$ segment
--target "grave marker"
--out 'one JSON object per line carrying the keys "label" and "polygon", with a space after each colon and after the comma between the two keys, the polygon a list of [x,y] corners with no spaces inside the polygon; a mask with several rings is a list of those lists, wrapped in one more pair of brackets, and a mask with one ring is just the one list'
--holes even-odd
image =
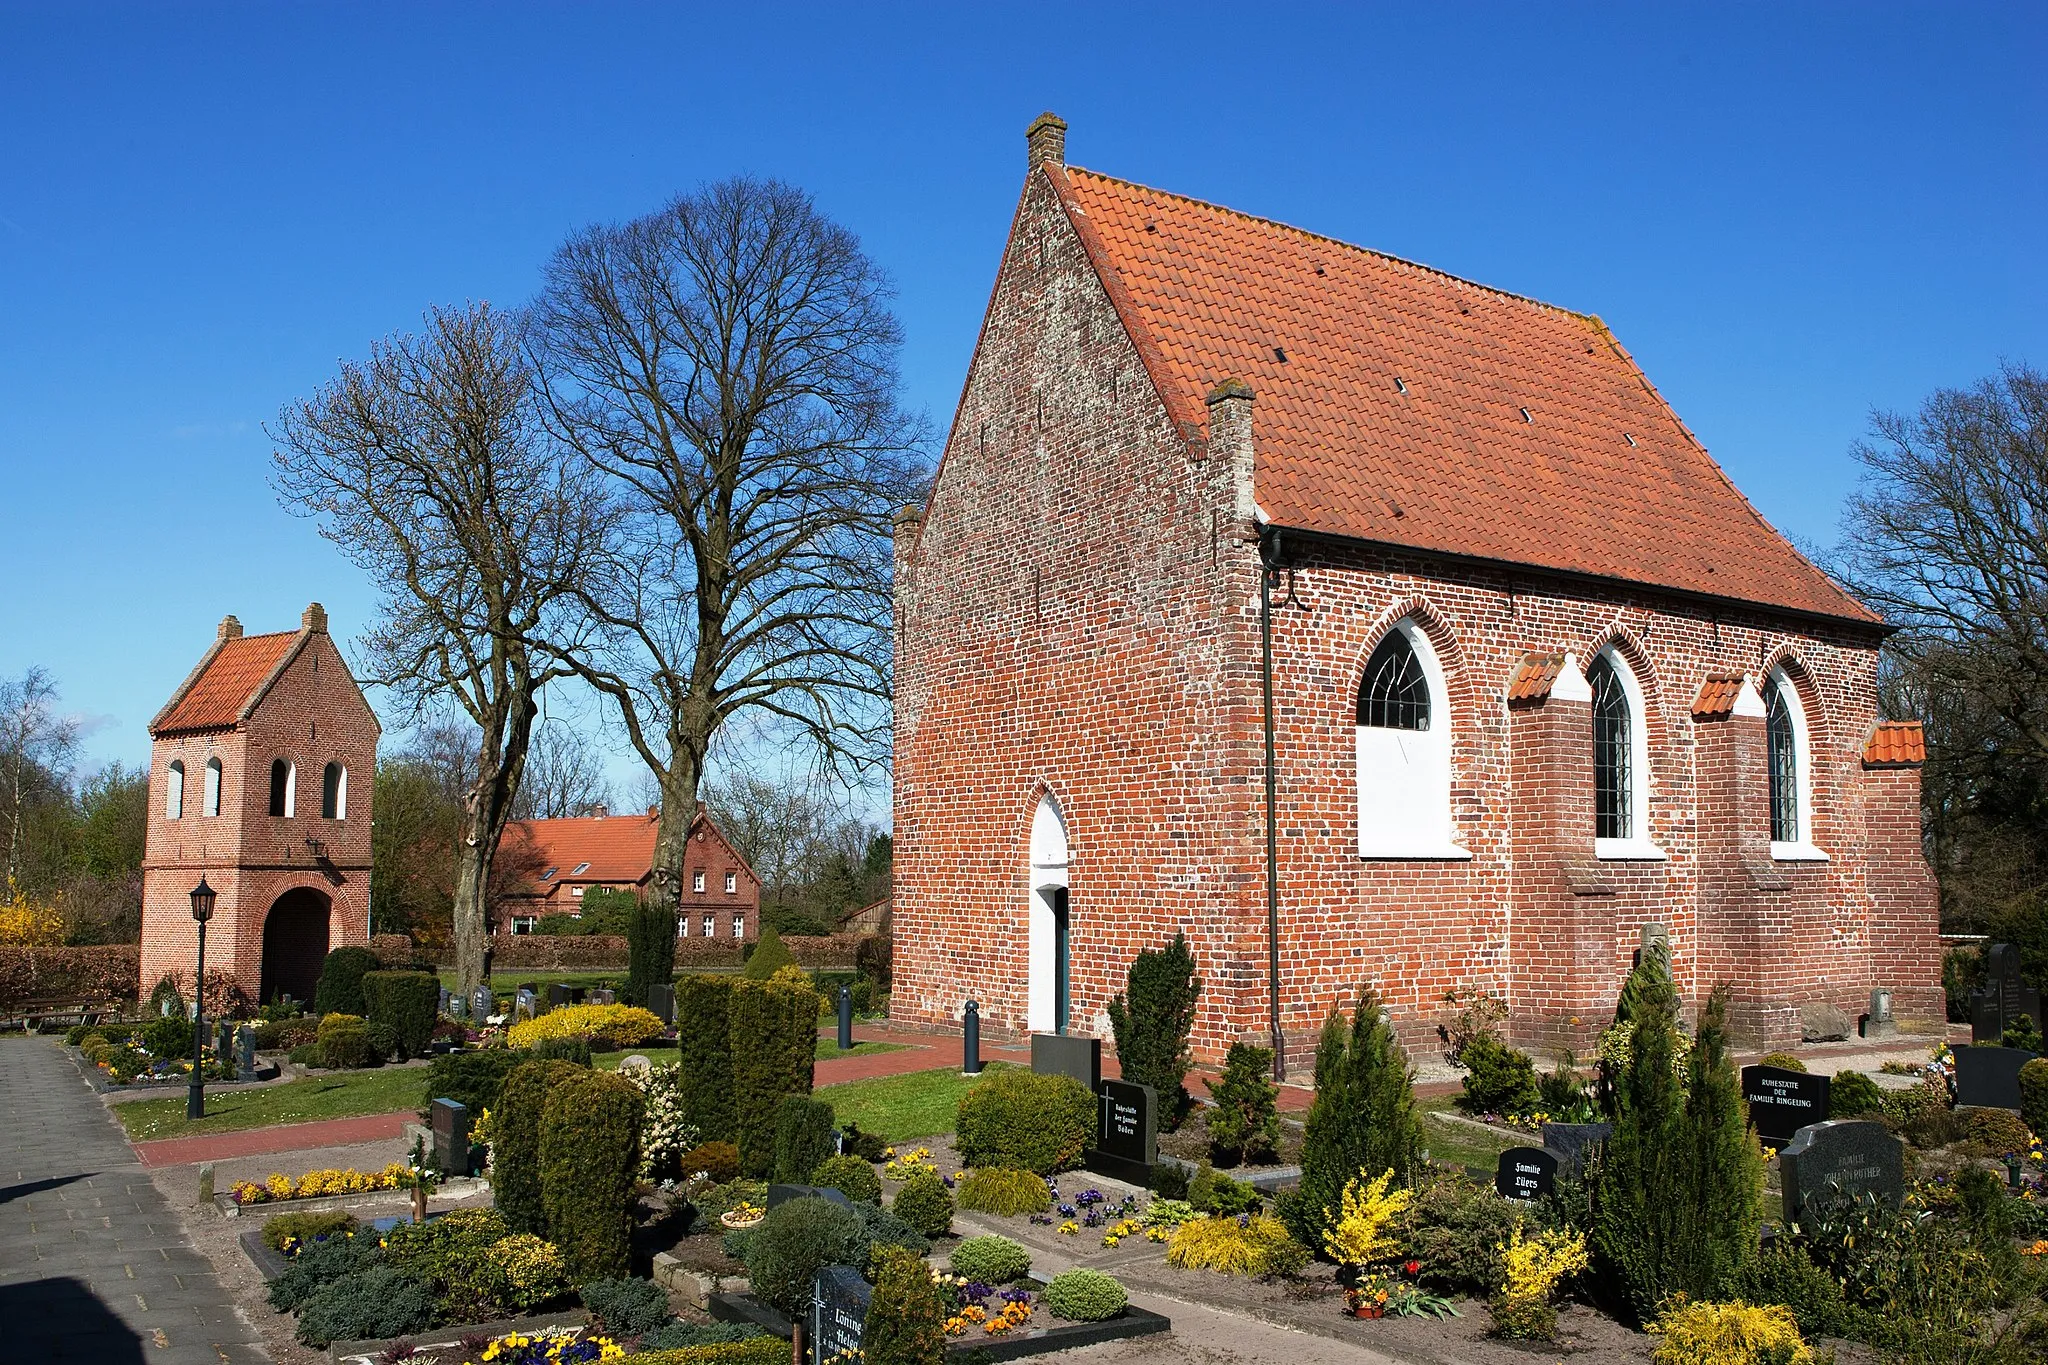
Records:
{"label": "grave marker", "polygon": [[675,991],[673,985],[657,983],[648,987],[648,1008],[660,1018],[664,1024],[672,1026],[675,1022]]}
{"label": "grave marker", "polygon": [[472,1002],[472,1011],[477,1022],[482,1024],[495,1010],[495,997],[488,986],[481,986],[476,989]]}
{"label": "grave marker", "polygon": [[1102,1079],[1101,1056],[1101,1040],[1097,1038],[1037,1033],[1031,1035],[1031,1067],[1035,1073],[1067,1075],[1077,1080],[1092,1093],[1099,1092]]}
{"label": "grave marker", "polygon": [[434,1165],[445,1175],[469,1175],[470,1119],[466,1106],[452,1099],[435,1098],[430,1106]]}
{"label": "grave marker", "polygon": [[2019,1073],[2022,1066],[2037,1055],[2026,1050],[1987,1045],[1954,1048],[1956,1107],[1990,1107],[2017,1110],[2021,1107]]}
{"label": "grave marker", "polygon": [[860,1350],[864,1325],[873,1292],[872,1288],[858,1272],[848,1266],[821,1267],[815,1274],[810,1329],[811,1360],[822,1361]]}
{"label": "grave marker", "polygon": [[1814,1200],[1836,1191],[1848,1195],[1873,1194],[1893,1208],[1900,1206],[1904,1191],[1903,1146],[1878,1122],[1867,1120],[1834,1120],[1808,1125],[1778,1154],[1785,1221],[1796,1223]]}
{"label": "grave marker", "polygon": [[1557,1156],[1560,1168],[1568,1175],[1582,1171],[1591,1154],[1612,1135],[1614,1124],[1605,1122],[1587,1123],[1546,1123],[1541,1125],[1542,1147]]}
{"label": "grave marker", "polygon": [[804,1198],[819,1198],[851,1209],[851,1200],[841,1191],[832,1187],[819,1187],[807,1185],[778,1183],[769,1185],[765,1198],[765,1208],[770,1211],[793,1199]]}
{"label": "grave marker", "polygon": [[1783,1147],[1802,1128],[1828,1118],[1830,1079],[1826,1076],[1754,1064],[1741,1070],[1741,1086],[1751,1122],[1761,1140],[1772,1146]]}
{"label": "grave marker", "polygon": [[1505,1198],[1531,1200],[1550,1196],[1554,1191],[1556,1174],[1559,1164],[1559,1155],[1540,1148],[1521,1146],[1505,1150],[1498,1159],[1495,1181],[1497,1192]]}
{"label": "grave marker", "polygon": [[244,1024],[237,1032],[238,1054],[238,1072],[240,1079],[251,1080],[256,1078],[256,1044],[254,1028]]}
{"label": "grave marker", "polygon": [[2043,1014],[2040,990],[2024,981],[2018,949],[2013,944],[1993,944],[1987,952],[1987,977],[1985,987],[1971,994],[1971,1011],[1973,1042],[1998,1044],[2004,1032],[2021,1015],[2030,1016],[2038,1029],[2043,1023]]}
{"label": "grave marker", "polygon": [[1148,1187],[1157,1162],[1157,1098],[1152,1088],[1117,1080],[1102,1080],[1098,1089],[1098,1129],[1095,1146],[1084,1154],[1084,1163],[1089,1170]]}

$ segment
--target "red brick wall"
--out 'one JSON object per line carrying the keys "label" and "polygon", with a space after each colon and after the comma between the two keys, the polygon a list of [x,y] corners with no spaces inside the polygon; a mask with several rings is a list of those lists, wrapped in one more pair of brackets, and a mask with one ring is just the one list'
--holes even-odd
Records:
{"label": "red brick wall", "polygon": [[[1917,774],[1888,785],[1861,771],[1861,745],[1875,717],[1873,637],[1745,609],[1351,544],[1292,542],[1274,616],[1284,1013],[1290,1053],[1305,1059],[1324,1013],[1374,980],[1412,1042],[1425,1040],[1446,989],[1483,986],[1505,995],[1526,1038],[1582,1037],[1611,1003],[1645,923],[1666,925],[1689,1003],[1723,979],[1738,984],[1755,1034],[1782,1042],[1806,997],[1860,1012],[1872,983],[1910,993],[1938,987],[1932,897],[1909,811]],[[909,1022],[953,1018],[973,995],[994,1027],[1024,1024],[1028,830],[1040,791],[1054,792],[1069,825],[1075,1027],[1108,1032],[1101,1011],[1134,952],[1186,929],[1207,981],[1196,1043],[1206,1057],[1266,1023],[1264,811],[1256,556],[1234,527],[1244,504],[1226,438],[1175,431],[1058,203],[1035,175],[1027,185],[930,506],[898,529],[895,1014]],[[1421,620],[1443,662],[1451,708],[1453,817],[1467,862],[1359,859],[1353,709],[1365,659],[1402,613]],[[1590,722],[1585,704],[1558,700],[1510,713],[1505,689],[1525,651],[1570,651],[1583,663],[1611,641],[1628,656],[1646,697],[1651,837],[1669,856],[1659,863],[1593,859]],[[1707,673],[1762,670],[1784,660],[1796,669],[1812,736],[1814,832],[1829,863],[1770,864],[1759,720],[1694,725],[1689,706]]]}
{"label": "red brick wall", "polygon": [[[722,839],[700,822],[695,828],[689,843],[678,906],[679,919],[688,917],[686,938],[702,939],[704,915],[712,915],[716,940],[731,941],[734,916],[744,916],[743,942],[759,938],[760,886],[753,873]],[[704,892],[694,891],[695,877],[700,870],[704,875]],[[729,894],[725,889],[728,872],[734,875],[735,891]]]}
{"label": "red brick wall", "polygon": [[[207,943],[207,969],[232,972],[253,998],[260,984],[264,922],[272,905],[289,890],[306,887],[329,899],[329,948],[369,941],[370,839],[378,724],[337,649],[323,630],[314,632],[244,725],[231,731],[160,738],[153,743],[151,811],[145,858],[141,988],[145,993],[169,970],[191,971],[196,953],[196,928],[190,916],[189,892],[202,875],[218,895]],[[269,816],[270,764],[279,755],[297,762],[296,814],[289,819]],[[345,764],[349,775],[346,817],[336,820],[321,819],[322,773],[330,760]],[[165,782],[170,761],[182,758],[186,769],[184,815],[176,821],[165,818]],[[217,754],[223,765],[221,815],[203,817],[203,764]],[[308,838],[324,844],[325,861],[315,857]]]}

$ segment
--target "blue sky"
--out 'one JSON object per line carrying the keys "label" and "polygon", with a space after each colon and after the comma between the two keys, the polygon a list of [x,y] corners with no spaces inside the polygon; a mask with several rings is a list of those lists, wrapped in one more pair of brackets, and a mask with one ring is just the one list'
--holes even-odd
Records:
{"label": "blue sky", "polygon": [[288,628],[316,597],[345,639],[367,623],[369,587],[308,525],[280,511],[267,482],[266,420],[432,302],[522,302],[552,246],[578,224],[637,215],[701,181],[743,171],[795,181],[855,232],[898,282],[909,396],[942,426],[951,413],[1023,171],[1022,129],[1041,108],[1066,117],[1072,162],[1286,221],[1603,317],[1765,515],[1799,539],[1826,543],[1856,472],[1845,452],[1874,407],[1914,407],[1931,388],[1970,382],[2009,357],[2048,365],[2048,83],[2039,79],[2048,15],[2042,6],[1481,6],[737,5],[27,5],[0,3],[0,501],[8,550],[0,579],[0,675],[42,663],[89,726],[88,760],[144,760],[147,721],[231,610],[252,630]]}

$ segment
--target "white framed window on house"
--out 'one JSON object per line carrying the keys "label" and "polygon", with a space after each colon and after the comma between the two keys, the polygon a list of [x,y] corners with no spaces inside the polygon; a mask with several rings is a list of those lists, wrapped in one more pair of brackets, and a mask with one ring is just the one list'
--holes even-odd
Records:
{"label": "white framed window on house", "polygon": [[691,923],[690,916],[686,914],[682,914],[677,917],[678,931],[678,938],[690,938],[690,927]]}
{"label": "white framed window on house", "polygon": [[1448,696],[1440,664],[1424,632],[1408,617],[1396,623],[1369,658],[1360,681],[1356,714],[1356,762],[1360,856],[1366,858],[1466,859],[1471,853],[1455,843],[1450,809],[1451,733]]}
{"label": "white framed window on house", "polygon": [[221,813],[222,765],[219,757],[209,757],[203,770],[202,815],[206,817],[216,817]]}
{"label": "white framed window on house", "polygon": [[525,935],[534,933],[537,923],[537,917],[529,915],[515,915],[512,920],[512,932],[516,935]]}
{"label": "white framed window on house", "polygon": [[1640,682],[1626,659],[1611,647],[1598,652],[1585,674],[1591,696],[1596,856],[1605,859],[1662,860],[1668,855],[1649,838],[1649,770],[1645,697]]}
{"label": "white framed window on house", "polygon": [[182,761],[174,760],[169,765],[166,773],[165,794],[165,818],[172,820],[182,819],[184,802],[185,768]]}
{"label": "white framed window on house", "polygon": [[715,937],[715,917],[710,914],[705,914],[702,919],[703,935],[707,939]]}
{"label": "white framed window on house", "polygon": [[1812,842],[1811,760],[1810,733],[1804,705],[1795,685],[1781,667],[1767,675],[1763,691],[1767,744],[1771,850],[1772,858],[1785,861],[1827,861],[1829,856]]}
{"label": "white framed window on house", "polygon": [[736,941],[745,938],[745,915],[734,915],[733,920],[733,931],[732,936]]}
{"label": "white framed window on house", "polygon": [[725,893],[729,895],[735,894],[737,889],[737,872],[729,870],[725,874]]}
{"label": "white framed window on house", "polygon": [[693,884],[692,888],[694,893],[701,894],[705,891],[706,883],[706,872],[700,868],[693,873]]}

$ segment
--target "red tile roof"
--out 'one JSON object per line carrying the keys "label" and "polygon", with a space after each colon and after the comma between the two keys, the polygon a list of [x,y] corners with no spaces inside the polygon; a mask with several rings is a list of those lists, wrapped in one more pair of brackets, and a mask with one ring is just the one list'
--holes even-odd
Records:
{"label": "red tile roof", "polygon": [[[541,878],[539,890],[570,883],[637,883],[650,873],[659,819],[648,814],[510,821],[504,835],[521,861],[532,858],[536,877],[552,868],[557,875]],[[572,870],[587,862],[590,866],[572,876]]]}
{"label": "red tile roof", "polygon": [[1524,656],[1511,680],[1508,691],[1509,703],[1547,698],[1564,662],[1564,655],[1557,653],[1531,653]]}
{"label": "red tile roof", "polygon": [[1710,674],[1702,685],[1692,707],[1692,714],[1696,719],[1730,715],[1745,680],[1744,674]]}
{"label": "red tile roof", "polygon": [[301,632],[281,632],[225,639],[177,699],[153,724],[153,736],[234,728],[243,709],[288,651]]}
{"label": "red tile roof", "polygon": [[1199,432],[1204,396],[1220,379],[1241,378],[1254,388],[1255,495],[1272,523],[1303,530],[1635,582],[1870,624],[1878,619],[1800,555],[1735,488],[1600,321],[1294,228],[1080,169],[1045,166],[1174,418]]}
{"label": "red tile roof", "polygon": [[1924,763],[1926,757],[1923,725],[1918,721],[1889,721],[1877,723],[1866,743],[1862,762],[1872,766],[1916,765]]}

